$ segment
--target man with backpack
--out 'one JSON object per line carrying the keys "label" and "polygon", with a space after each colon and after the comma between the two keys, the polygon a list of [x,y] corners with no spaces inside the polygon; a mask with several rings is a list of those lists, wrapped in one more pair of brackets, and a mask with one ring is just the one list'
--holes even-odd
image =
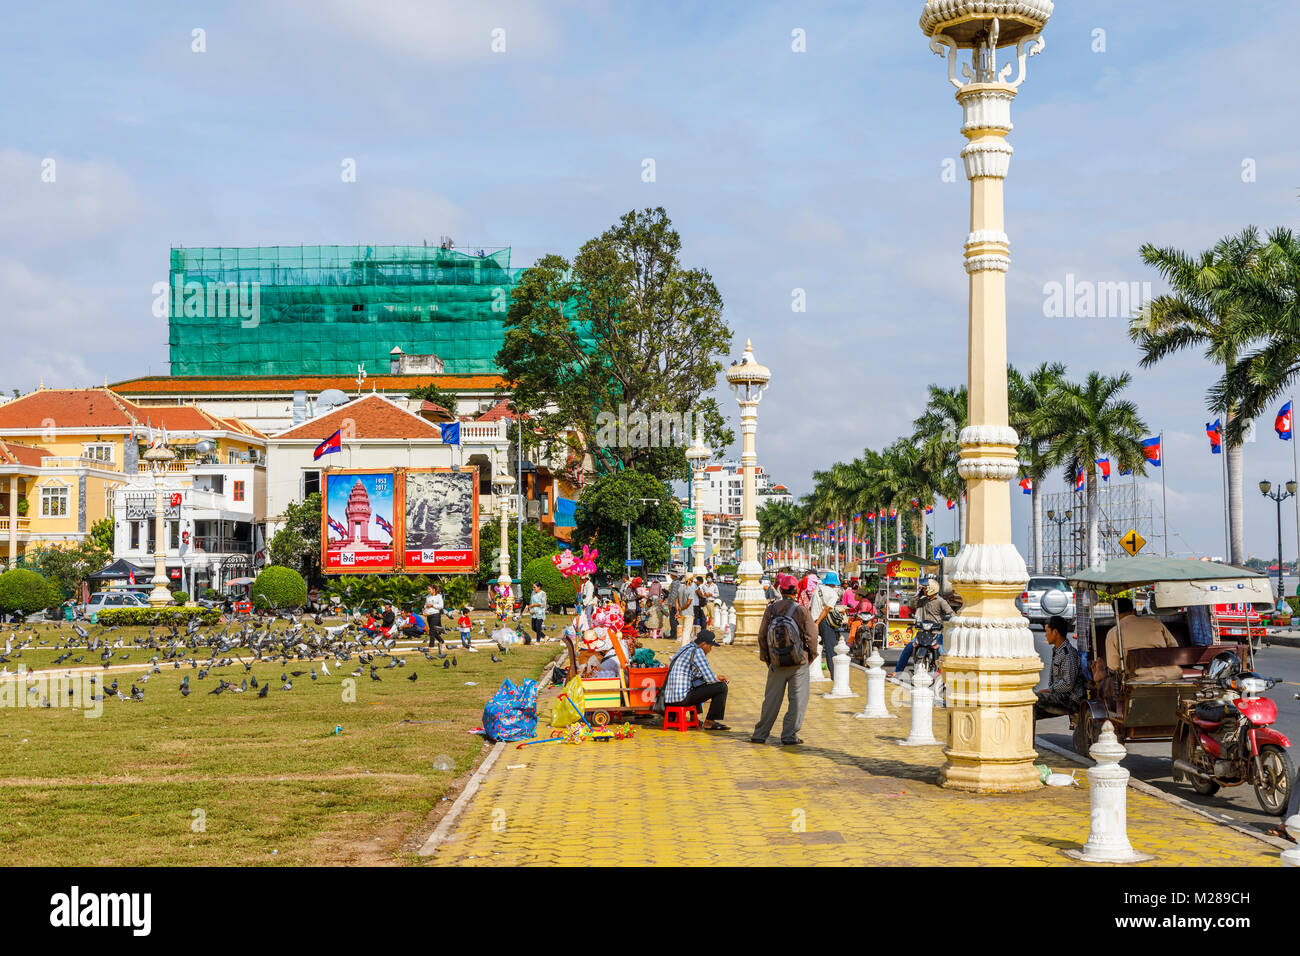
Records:
{"label": "man with backpack", "polygon": [[760,660],[768,666],[768,671],[761,713],[750,740],[755,743],[765,743],[781,708],[782,696],[788,700],[781,736],[783,746],[804,743],[797,733],[801,727],[809,697],[809,663],[815,655],[817,631],[809,611],[795,600],[797,581],[792,575],[780,574],[775,582],[781,597],[767,606],[758,630],[758,647]]}

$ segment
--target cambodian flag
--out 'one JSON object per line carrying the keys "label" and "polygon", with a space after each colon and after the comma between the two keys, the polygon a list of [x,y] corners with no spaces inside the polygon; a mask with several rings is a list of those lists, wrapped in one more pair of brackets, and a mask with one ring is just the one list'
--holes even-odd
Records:
{"label": "cambodian flag", "polygon": [[128,568],[128,577],[130,585],[136,585],[136,580],[133,568]]}
{"label": "cambodian flag", "polygon": [[1075,479],[1074,488],[1077,490],[1084,487],[1085,479],[1085,474],[1083,469],[1079,468],[1078,472]]}
{"label": "cambodian flag", "polygon": [[1281,409],[1277,415],[1274,427],[1279,437],[1283,440],[1291,440],[1292,436],[1292,402],[1288,401]]}
{"label": "cambodian flag", "polygon": [[1023,491],[1024,494],[1032,494],[1032,482],[1030,478],[1025,477],[1020,480],[1019,485]]}
{"label": "cambodian flag", "polygon": [[1127,476],[1132,474],[1132,469],[1126,468],[1121,466],[1119,470],[1119,476]]}
{"label": "cambodian flag", "polygon": [[1140,441],[1147,460],[1152,462],[1155,467],[1161,467],[1162,460],[1161,439],[1160,435]]}
{"label": "cambodian flag", "polygon": [[927,505],[924,511],[925,514],[928,515],[933,513],[933,505]]}
{"label": "cambodian flag", "polygon": [[1206,433],[1210,443],[1212,454],[1221,454],[1221,419],[1216,419],[1214,423],[1206,423]]}
{"label": "cambodian flag", "polygon": [[891,508],[890,514],[890,518],[897,518],[897,508]]}
{"label": "cambodian flag", "polygon": [[318,460],[326,454],[341,452],[341,428],[334,433],[317,446],[314,452],[314,460]]}
{"label": "cambodian flag", "polygon": [[376,523],[391,537],[393,536],[393,531],[390,523],[380,515],[376,515],[375,518]]}
{"label": "cambodian flag", "polygon": [[955,502],[951,499],[947,499],[946,502],[947,510],[953,510],[955,506]]}
{"label": "cambodian flag", "polygon": [[346,536],[348,532],[344,526],[331,517],[327,519],[329,528],[337,532],[341,535]]}
{"label": "cambodian flag", "polygon": [[911,501],[911,505],[914,509],[918,507],[919,503],[918,499],[914,498]]}
{"label": "cambodian flag", "polygon": [[1108,457],[1104,457],[1095,459],[1095,463],[1099,468],[1101,472],[1103,481],[1108,481],[1110,474],[1110,463]]}

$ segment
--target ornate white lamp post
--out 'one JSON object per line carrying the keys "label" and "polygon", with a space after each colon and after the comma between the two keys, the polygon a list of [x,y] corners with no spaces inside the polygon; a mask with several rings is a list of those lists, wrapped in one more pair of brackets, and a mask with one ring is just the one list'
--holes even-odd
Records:
{"label": "ornate white lamp post", "polygon": [[498,584],[510,589],[512,581],[509,566],[508,541],[508,516],[509,494],[515,486],[515,480],[505,472],[501,472],[492,480],[497,500],[500,529],[500,536],[498,565],[499,569]]}
{"label": "ornate white lamp post", "polygon": [[770,370],[755,361],[751,342],[747,341],[742,360],[727,370],[726,378],[737,399],[740,410],[743,438],[741,462],[743,475],[742,486],[742,519],[738,526],[741,544],[734,604],[737,618],[735,644],[757,644],[758,629],[766,604],[760,583],[761,569],[758,562],[757,545],[759,526],[756,516],[756,474],[757,460],[755,444],[758,405],[771,377]]}
{"label": "ornate white lamp post", "polygon": [[163,487],[160,480],[162,474],[166,472],[168,464],[176,458],[175,453],[164,444],[147,449],[143,458],[149,465],[153,478],[155,503],[154,512],[155,529],[154,564],[154,575],[150,582],[153,586],[147,600],[151,606],[163,606],[172,604],[172,596],[168,586],[168,580],[165,565],[166,540],[164,523],[165,507],[163,500]]}
{"label": "ornate white lamp post", "polygon": [[[969,277],[969,377],[968,426],[961,431],[959,472],[966,481],[970,508],[967,540],[956,559],[952,580],[966,603],[947,628],[943,666],[947,683],[951,733],[941,778],[946,787],[981,792],[1022,791],[1041,786],[1033,765],[1033,689],[1042,666],[1029,629],[1013,602],[1027,580],[1026,565],[1011,541],[1009,480],[1017,474],[1017,436],[1008,424],[1005,281],[1010,259],[1003,215],[1003,187],[1013,150],[1006,140],[1011,129],[1010,106],[1026,75],[1026,60],[1045,47],[1040,34],[1054,9],[1051,0],[927,0],[919,22],[934,52],[947,57],[949,79],[963,112],[962,134],[969,141],[961,153],[971,188],[970,232],[965,247],[965,267]],[[1006,64],[998,64],[999,48],[1015,47]],[[970,51],[969,62],[958,63],[961,51]]]}
{"label": "ornate white lamp post", "polygon": [[695,541],[692,548],[693,556],[692,574],[702,576],[706,574],[705,562],[704,519],[704,510],[702,506],[703,483],[707,465],[712,456],[712,451],[703,443],[701,430],[698,424],[694,442],[685,452],[692,474],[695,517]]}

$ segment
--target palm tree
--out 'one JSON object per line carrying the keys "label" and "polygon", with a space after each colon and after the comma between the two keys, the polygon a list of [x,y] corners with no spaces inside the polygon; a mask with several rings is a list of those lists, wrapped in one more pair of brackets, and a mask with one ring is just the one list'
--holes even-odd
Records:
{"label": "palm tree", "polygon": [[966,385],[951,388],[929,385],[929,400],[925,412],[914,421],[915,439],[923,445],[929,468],[934,477],[935,491],[955,500],[958,512],[959,544],[965,540],[965,508],[963,496],[965,485],[957,470],[960,449],[958,437],[967,424],[968,404],[968,390]]}
{"label": "palm tree", "polygon": [[1013,367],[1008,366],[1009,422],[1020,438],[1019,456],[1026,475],[1030,479],[1032,525],[1031,562],[1035,573],[1043,573],[1043,537],[1041,482],[1050,469],[1046,459],[1046,451],[1052,434],[1044,429],[1044,411],[1056,389],[1064,377],[1066,366],[1061,363],[1042,363],[1026,377]]}
{"label": "palm tree", "polygon": [[1242,430],[1246,418],[1239,424],[1241,399],[1230,373],[1260,329],[1251,312],[1259,289],[1256,272],[1263,249],[1257,230],[1248,226],[1240,235],[1227,237],[1195,258],[1177,249],[1142,245],[1142,260],[1156,268],[1170,286],[1171,292],[1153,299],[1130,323],[1130,336],[1144,352],[1140,364],[1144,369],[1179,351],[1195,347],[1224,370],[1222,377],[1207,395],[1210,411],[1222,414],[1226,430],[1229,514],[1230,563],[1241,564],[1245,559],[1242,501]]}
{"label": "palm tree", "polygon": [[1042,413],[1044,429],[1052,436],[1044,456],[1049,466],[1067,465],[1067,480],[1072,485],[1080,468],[1086,476],[1087,552],[1089,565],[1096,565],[1102,557],[1098,537],[1098,491],[1096,458],[1112,455],[1126,467],[1135,468],[1142,474],[1144,457],[1140,442],[1147,428],[1133,403],[1117,396],[1130,384],[1131,378],[1127,372],[1113,378],[1092,371],[1083,384],[1061,381]]}

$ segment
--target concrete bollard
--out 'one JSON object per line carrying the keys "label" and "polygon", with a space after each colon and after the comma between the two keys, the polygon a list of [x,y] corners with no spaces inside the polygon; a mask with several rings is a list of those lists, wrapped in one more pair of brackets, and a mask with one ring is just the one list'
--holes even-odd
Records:
{"label": "concrete bollard", "polygon": [[856,697],[856,693],[852,691],[850,682],[851,668],[851,662],[844,632],[840,631],[838,642],[835,647],[835,656],[832,662],[832,670],[834,678],[834,684],[830,693],[822,696],[826,699],[836,699]]}
{"label": "concrete bollard", "polygon": [[823,676],[821,663],[822,661],[821,640],[818,640],[817,647],[817,656],[809,663],[809,679],[810,683],[823,682],[827,682],[831,679]]}
{"label": "concrete bollard", "polygon": [[865,719],[892,718],[885,705],[885,673],[882,666],[884,662],[874,647],[867,661],[867,686],[863,711],[855,715],[856,718]]}
{"label": "concrete bollard", "polygon": [[1066,851],[1067,855],[1086,862],[1103,863],[1135,863],[1154,859],[1151,855],[1136,852],[1129,842],[1126,829],[1126,800],[1129,771],[1118,764],[1128,753],[1117,739],[1112,724],[1105,721],[1099,739],[1090,749],[1089,754],[1097,763],[1088,769],[1090,808],[1090,832],[1083,849]]}
{"label": "concrete bollard", "polygon": [[924,665],[919,664],[914,667],[911,698],[911,719],[908,738],[899,743],[908,746],[932,746],[940,744],[933,734],[933,693],[931,689],[932,677]]}
{"label": "concrete bollard", "polygon": [[[1281,861],[1283,866],[1300,868],[1300,843],[1281,853]],[[1293,837],[1300,837],[1300,813],[1287,819],[1286,824],[1287,832]]]}

